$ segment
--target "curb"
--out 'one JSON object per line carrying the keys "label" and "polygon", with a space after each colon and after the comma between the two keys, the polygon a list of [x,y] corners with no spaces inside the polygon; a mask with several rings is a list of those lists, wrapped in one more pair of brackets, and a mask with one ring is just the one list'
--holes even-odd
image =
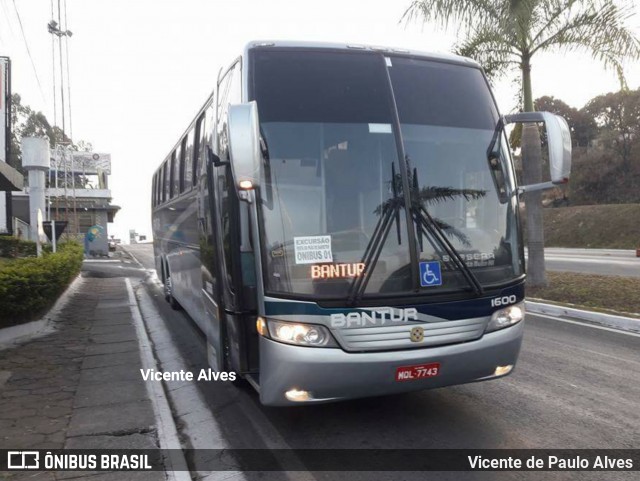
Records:
{"label": "curb", "polygon": [[50,323],[64,307],[68,301],[70,295],[80,288],[83,279],[79,273],[57,300],[48,312],[39,320],[2,328],[0,330],[0,350],[22,342],[50,333],[53,329]]}
{"label": "curb", "polygon": [[[161,383],[145,382],[146,388],[152,404],[157,424],[157,433],[160,449],[165,450],[169,453],[165,458],[166,478],[171,481],[191,481],[191,477],[187,467],[187,463],[184,455],[178,433],[168,401]],[[130,279],[125,278],[130,308],[137,334],[141,360],[143,369],[158,369],[149,338],[136,298]]]}
{"label": "curb", "polygon": [[553,316],[562,316],[585,321],[616,329],[638,333],[640,333],[640,319],[602,313],[593,311],[589,311],[561,306],[530,301],[526,301],[526,310],[532,313],[545,314]]}

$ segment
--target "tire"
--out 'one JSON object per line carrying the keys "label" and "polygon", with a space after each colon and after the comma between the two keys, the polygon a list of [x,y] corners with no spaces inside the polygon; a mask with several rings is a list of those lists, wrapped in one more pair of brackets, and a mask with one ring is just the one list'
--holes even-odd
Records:
{"label": "tire", "polygon": [[173,310],[180,310],[182,309],[180,305],[177,300],[173,297],[171,283],[171,278],[172,277],[168,276],[165,281],[164,288],[165,299]]}
{"label": "tire", "polygon": [[[231,372],[232,370],[230,356],[230,347],[228,338],[225,333],[223,347],[223,370],[227,372]],[[228,381],[237,388],[245,389],[250,383],[236,371],[236,379],[233,381]]]}
{"label": "tire", "polygon": [[[230,362],[229,357],[229,353],[228,342],[225,340],[223,348],[222,362],[222,366],[218,366],[218,371],[225,372],[231,372]],[[245,388],[249,383],[236,372],[236,377],[234,381],[227,381],[237,388]],[[207,363],[210,368],[216,370],[215,363],[211,361],[214,355],[215,355],[212,349],[212,346],[207,339]]]}

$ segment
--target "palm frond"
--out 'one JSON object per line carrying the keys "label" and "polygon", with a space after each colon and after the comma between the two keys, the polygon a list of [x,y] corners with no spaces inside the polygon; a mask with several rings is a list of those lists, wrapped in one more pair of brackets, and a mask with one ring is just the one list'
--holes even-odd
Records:
{"label": "palm frond", "polygon": [[433,203],[445,202],[449,200],[454,200],[459,197],[463,197],[467,201],[480,199],[486,195],[487,191],[483,190],[469,189],[461,189],[450,187],[444,187],[431,186],[421,188],[417,194],[418,200],[421,205],[425,206],[430,203],[435,204]]}
{"label": "palm frond", "polygon": [[460,243],[466,247],[472,247],[470,242],[468,236],[461,231],[449,224],[445,222],[440,219],[434,218],[433,220],[440,230],[446,234],[450,237],[456,238]]}
{"label": "palm frond", "polygon": [[465,29],[480,23],[500,22],[503,17],[500,5],[502,2],[494,0],[468,0],[464,1],[454,0],[414,0],[404,13],[401,21],[409,22],[419,20],[426,22],[432,21],[445,28],[451,25],[455,25]]}
{"label": "palm frond", "polygon": [[472,58],[482,65],[488,77],[492,79],[496,79],[504,75],[509,68],[518,65],[519,61],[519,51],[504,41],[504,36],[502,31],[496,29],[492,26],[485,26],[483,27],[474,29],[466,39],[454,47],[454,52],[459,55]]}
{"label": "palm frond", "polygon": [[640,41],[625,24],[634,12],[632,3],[619,4],[611,0],[598,0],[593,1],[574,2],[568,1],[564,2],[580,10],[571,8],[551,19],[547,31],[540,31],[535,35],[536,43],[532,49],[532,54],[538,51],[558,50],[563,51],[583,51],[589,53],[595,59],[602,62],[606,67],[615,70],[624,86],[624,77],[622,67],[623,59],[635,60],[640,59]]}

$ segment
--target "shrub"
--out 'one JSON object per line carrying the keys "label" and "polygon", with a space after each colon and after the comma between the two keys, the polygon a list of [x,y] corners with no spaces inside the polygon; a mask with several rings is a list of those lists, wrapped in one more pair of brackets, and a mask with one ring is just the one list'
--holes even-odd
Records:
{"label": "shrub", "polygon": [[32,257],[36,256],[36,242],[26,241],[10,236],[0,236],[0,257],[16,258],[19,257]]}
{"label": "shrub", "polygon": [[80,270],[83,258],[83,249],[79,244],[70,242],[58,245],[58,253],[45,253],[41,258],[32,258],[18,259],[11,263],[0,268],[0,327],[17,324],[31,320],[40,315],[55,302]]}

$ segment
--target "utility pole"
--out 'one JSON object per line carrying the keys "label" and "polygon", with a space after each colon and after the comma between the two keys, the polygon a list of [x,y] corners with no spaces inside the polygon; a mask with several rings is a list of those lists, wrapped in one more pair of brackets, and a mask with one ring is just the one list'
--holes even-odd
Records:
{"label": "utility pole", "polygon": [[[62,131],[61,139],[54,139],[54,155],[56,168],[55,173],[55,185],[57,195],[58,183],[58,179],[60,172],[60,162],[63,162],[64,182],[64,197],[65,219],[68,224],[70,203],[68,198],[69,176],[68,168],[71,168],[72,185],[75,226],[75,233],[78,234],[78,228],[75,193],[75,174],[73,166],[73,157],[67,146],[72,146],[72,140],[70,135],[68,143],[65,139],[66,133],[65,88],[62,36],[66,41],[74,34],[66,28],[66,0],[65,4],[64,26],[61,10],[61,0],[57,0],[57,22],[54,18],[47,24],[48,31],[52,36],[52,57],[55,57],[55,38],[57,37],[58,43],[60,78],[61,121]],[[56,77],[55,66],[55,58],[53,58],[54,96],[54,126],[57,122],[56,113],[56,102],[55,81]],[[69,71],[68,66],[68,45],[65,43],[67,55],[67,87],[70,101]],[[59,218],[59,195],[56,196],[56,218]],[[71,122],[71,112],[69,107],[69,119]],[[52,17],[54,16],[53,3],[52,4]],[[71,163],[66,155],[71,155]],[[48,219],[53,221],[50,214]]]}

